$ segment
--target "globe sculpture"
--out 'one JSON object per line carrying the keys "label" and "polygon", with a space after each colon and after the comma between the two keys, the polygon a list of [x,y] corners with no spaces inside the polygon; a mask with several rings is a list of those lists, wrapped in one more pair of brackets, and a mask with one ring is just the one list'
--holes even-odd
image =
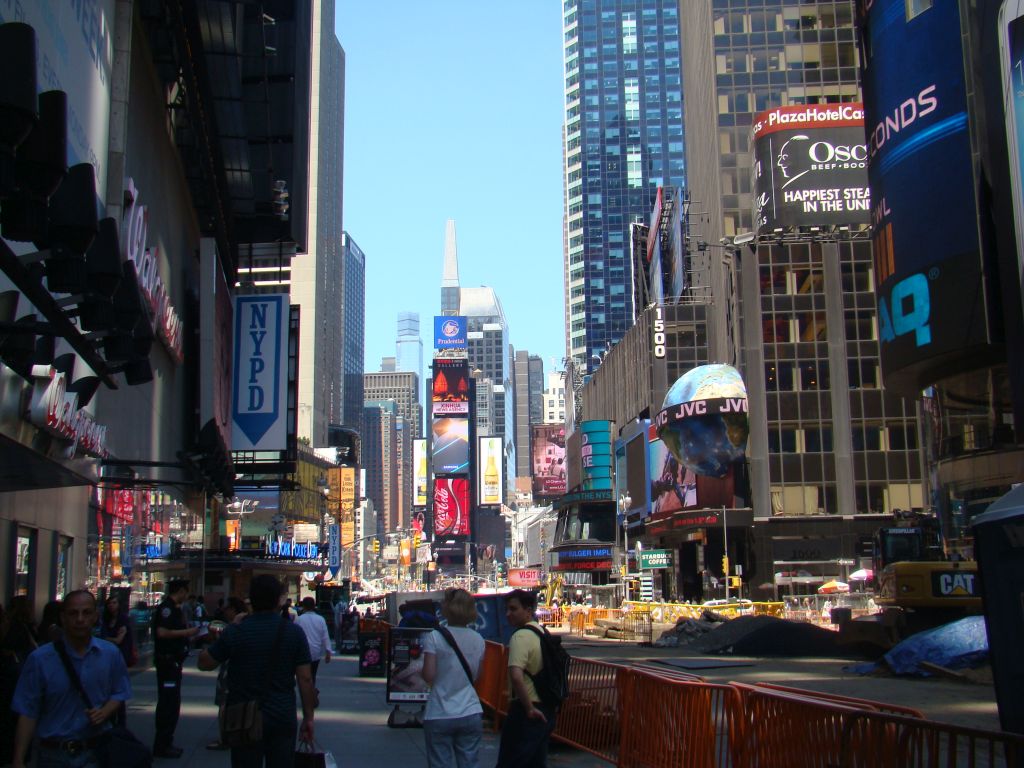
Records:
{"label": "globe sculpture", "polygon": [[744,457],[749,430],[746,387],[738,371],[729,365],[712,364],[694,368],[678,379],[666,394],[661,411],[656,418],[657,434],[675,458],[684,466],[700,476],[724,477],[733,463]]}

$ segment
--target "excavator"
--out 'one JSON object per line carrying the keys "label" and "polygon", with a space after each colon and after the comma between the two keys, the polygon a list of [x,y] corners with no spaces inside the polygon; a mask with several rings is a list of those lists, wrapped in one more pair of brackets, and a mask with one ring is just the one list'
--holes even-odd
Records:
{"label": "excavator", "polygon": [[895,511],[893,524],[879,528],[874,535],[873,557],[877,591],[876,603],[882,607],[900,608],[905,612],[908,630],[917,631],[983,611],[976,562],[944,548],[938,521],[934,514]]}

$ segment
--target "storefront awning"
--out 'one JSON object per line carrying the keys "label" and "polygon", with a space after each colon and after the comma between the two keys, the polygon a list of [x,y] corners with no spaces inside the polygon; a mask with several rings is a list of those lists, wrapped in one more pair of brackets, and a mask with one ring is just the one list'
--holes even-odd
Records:
{"label": "storefront awning", "polygon": [[82,486],[97,483],[99,478],[99,460],[85,458],[63,461],[52,459],[37,451],[0,434],[0,492],[39,490],[52,488]]}

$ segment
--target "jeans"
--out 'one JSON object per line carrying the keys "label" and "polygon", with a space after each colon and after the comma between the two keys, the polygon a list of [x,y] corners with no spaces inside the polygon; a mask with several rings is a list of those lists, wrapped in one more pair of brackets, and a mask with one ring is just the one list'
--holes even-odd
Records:
{"label": "jeans", "polygon": [[287,722],[271,720],[264,717],[263,724],[263,743],[255,746],[231,747],[231,764],[233,768],[293,768],[296,745],[297,727],[295,719]]}
{"label": "jeans", "polygon": [[502,729],[498,760],[496,768],[546,768],[548,743],[551,734],[555,727],[557,714],[555,708],[541,703],[533,705],[545,715],[546,722],[527,718],[525,709],[517,699],[509,703],[508,714],[503,724]]}
{"label": "jeans", "polygon": [[99,764],[96,754],[93,750],[87,750],[73,756],[61,749],[39,746],[35,768],[98,768]]}
{"label": "jeans", "polygon": [[479,764],[478,755],[482,732],[482,717],[479,713],[458,718],[425,720],[423,724],[428,765],[429,768],[477,768]]}

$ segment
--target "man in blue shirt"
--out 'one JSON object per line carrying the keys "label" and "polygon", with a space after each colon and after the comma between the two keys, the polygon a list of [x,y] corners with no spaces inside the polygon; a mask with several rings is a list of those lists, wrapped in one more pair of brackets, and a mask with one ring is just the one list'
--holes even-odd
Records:
{"label": "man in blue shirt", "polygon": [[29,656],[19,678],[11,708],[20,715],[15,736],[13,768],[23,768],[28,747],[34,734],[39,734],[40,764],[73,768],[98,765],[95,749],[99,735],[110,725],[106,721],[132,696],[128,673],[120,650],[113,643],[93,637],[92,632],[97,620],[97,604],[94,596],[86,590],[76,590],[65,596],[61,613],[64,642],[69,659],[93,705],[88,710],[52,643],[44,644]]}
{"label": "man in blue shirt", "polygon": [[293,765],[296,735],[295,686],[299,688],[303,716],[298,735],[302,741],[313,742],[315,692],[311,672],[311,659],[306,635],[301,628],[283,618],[279,612],[282,585],[274,575],[262,574],[253,578],[249,587],[253,613],[242,622],[228,626],[218,639],[200,654],[197,665],[200,670],[210,671],[223,663],[228,663],[226,705],[233,705],[255,700],[260,702],[263,726],[262,744],[231,747],[232,768],[279,768]]}

